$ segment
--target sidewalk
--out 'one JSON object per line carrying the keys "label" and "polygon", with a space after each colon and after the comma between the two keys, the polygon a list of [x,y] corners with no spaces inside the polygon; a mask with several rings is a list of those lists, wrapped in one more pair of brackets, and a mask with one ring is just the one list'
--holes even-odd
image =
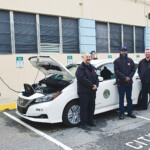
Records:
{"label": "sidewalk", "polygon": [[10,100],[0,99],[0,111],[3,111],[7,109],[11,110],[16,109],[16,101],[14,100]]}

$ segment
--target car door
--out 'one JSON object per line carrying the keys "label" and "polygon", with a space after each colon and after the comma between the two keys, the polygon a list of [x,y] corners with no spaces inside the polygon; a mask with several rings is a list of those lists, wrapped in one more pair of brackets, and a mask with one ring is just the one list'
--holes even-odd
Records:
{"label": "car door", "polygon": [[[133,104],[137,104],[139,94],[141,90],[141,81],[138,74],[138,70],[137,68],[134,76],[133,77],[133,83],[132,96]],[[136,63],[136,68],[138,67]]]}
{"label": "car door", "polygon": [[118,96],[118,91],[117,87],[115,83],[116,82],[114,70],[114,64],[112,63],[105,63],[107,64],[100,65],[97,69],[97,71],[99,75],[99,77],[103,77],[103,81],[101,82],[99,82],[99,86],[96,94],[96,109],[98,109],[102,107],[104,108],[105,107],[110,107],[112,105],[118,104],[119,99]]}

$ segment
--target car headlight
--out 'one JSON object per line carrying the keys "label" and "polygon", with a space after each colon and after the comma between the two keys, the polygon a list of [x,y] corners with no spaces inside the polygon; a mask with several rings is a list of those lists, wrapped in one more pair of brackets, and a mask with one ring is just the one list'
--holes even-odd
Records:
{"label": "car headlight", "polygon": [[46,102],[54,100],[54,99],[62,93],[59,93],[61,92],[57,93],[50,94],[46,96],[35,99],[35,101],[33,102],[37,103]]}

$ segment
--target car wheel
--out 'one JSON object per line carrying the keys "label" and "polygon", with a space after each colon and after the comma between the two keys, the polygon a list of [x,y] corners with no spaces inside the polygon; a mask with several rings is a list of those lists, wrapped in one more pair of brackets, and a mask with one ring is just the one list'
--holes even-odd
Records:
{"label": "car wheel", "polygon": [[80,121],[80,109],[79,102],[77,100],[73,100],[75,101],[72,101],[66,105],[66,106],[63,113],[63,123],[68,126],[73,127],[79,125]]}

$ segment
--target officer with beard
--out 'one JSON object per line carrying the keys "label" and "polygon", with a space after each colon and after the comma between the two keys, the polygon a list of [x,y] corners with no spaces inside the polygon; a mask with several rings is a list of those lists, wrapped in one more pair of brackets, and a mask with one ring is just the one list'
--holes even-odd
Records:
{"label": "officer with beard", "polygon": [[132,92],[132,83],[133,83],[132,79],[134,75],[136,70],[135,65],[132,59],[127,56],[127,47],[123,46],[120,51],[120,57],[115,60],[114,63],[114,69],[116,76],[116,83],[118,87],[119,97],[119,110],[120,112],[119,119],[124,119],[124,96],[126,92],[127,106],[128,115],[127,116],[132,118],[136,118],[135,114],[133,114],[132,109],[132,98],[131,100]]}

